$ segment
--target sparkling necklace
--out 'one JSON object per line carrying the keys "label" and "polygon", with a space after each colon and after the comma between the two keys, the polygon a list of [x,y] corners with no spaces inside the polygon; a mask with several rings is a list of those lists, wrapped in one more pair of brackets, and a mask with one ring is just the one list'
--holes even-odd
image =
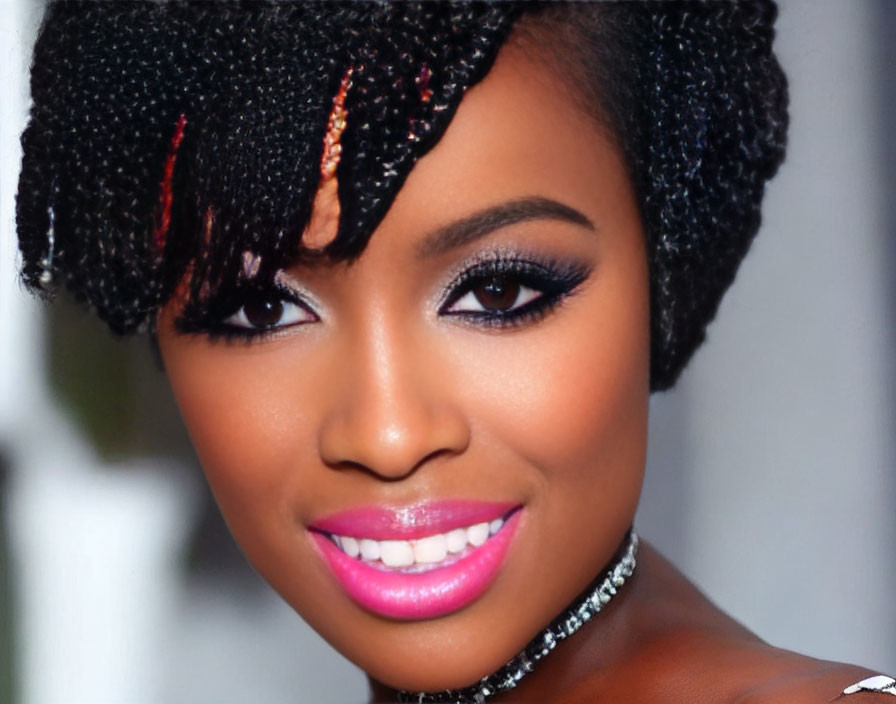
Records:
{"label": "sparkling necklace", "polygon": [[431,693],[398,692],[398,702],[406,704],[482,704],[497,693],[514,688],[525,675],[533,671],[535,665],[553,650],[559,642],[576,633],[581,627],[602,610],[632,574],[636,565],[635,557],[639,541],[634,531],[630,531],[627,541],[620,551],[618,560],[609,568],[602,579],[578,601],[569,607],[535,638],[514,658],[496,672],[465,688]]}

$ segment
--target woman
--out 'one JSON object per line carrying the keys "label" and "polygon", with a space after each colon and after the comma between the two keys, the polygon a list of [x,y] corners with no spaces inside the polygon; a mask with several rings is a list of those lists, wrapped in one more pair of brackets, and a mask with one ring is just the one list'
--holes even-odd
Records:
{"label": "woman", "polygon": [[[145,326],[157,336],[164,364],[211,487],[234,535],[255,567],[318,632],[369,673],[375,699],[423,701],[594,701],[827,701],[871,673],[774,650],[722,614],[630,530],[642,480],[649,390],[669,388],[693,351],[758,226],[761,192],[783,157],[786,88],[771,49],[773,6],[761,2],[537,7],[489,6],[55,6],[35,50],[33,110],[17,207],[25,278],[36,288],[63,283],[121,333]],[[883,700],[892,682],[881,678],[855,688],[866,701]]]}

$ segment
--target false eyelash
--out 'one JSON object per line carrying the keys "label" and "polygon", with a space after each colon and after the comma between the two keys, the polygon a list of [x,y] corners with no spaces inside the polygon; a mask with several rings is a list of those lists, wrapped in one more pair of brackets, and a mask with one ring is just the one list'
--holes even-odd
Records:
{"label": "false eyelash", "polygon": [[247,328],[226,324],[224,321],[239,310],[253,296],[260,296],[287,301],[313,312],[306,301],[291,288],[277,281],[265,284],[243,285],[221,293],[213,299],[199,304],[195,310],[185,309],[174,321],[176,330],[180,333],[188,335],[200,335],[206,337],[209,342],[242,343],[248,344],[273,338],[285,332],[290,326],[263,328]]}
{"label": "false eyelash", "polygon": [[[541,260],[537,256],[525,255],[492,254],[475,262],[456,276],[448,286],[438,309],[441,315],[459,318],[476,325],[492,328],[516,327],[537,322],[547,315],[568,296],[572,295],[591,273],[591,267],[582,262],[547,259]],[[539,291],[541,295],[529,302],[508,311],[460,311],[452,312],[447,309],[479,284],[497,276],[512,278],[521,285]]]}

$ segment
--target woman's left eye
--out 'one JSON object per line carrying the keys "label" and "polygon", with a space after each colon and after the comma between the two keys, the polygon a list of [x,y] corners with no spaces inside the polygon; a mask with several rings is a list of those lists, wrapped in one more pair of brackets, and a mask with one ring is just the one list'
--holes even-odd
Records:
{"label": "woman's left eye", "polygon": [[464,312],[475,313],[497,314],[506,313],[521,307],[539,298],[543,294],[539,290],[523,285],[520,281],[508,276],[496,275],[478,282],[452,304],[445,309],[444,313],[460,313]]}
{"label": "woman's left eye", "polygon": [[295,302],[287,300],[276,294],[255,295],[247,300],[233,313],[222,321],[225,326],[244,330],[251,333],[271,330],[316,321],[318,317],[307,308]]}
{"label": "woman's left eye", "polygon": [[464,319],[475,324],[492,327],[509,327],[534,322],[546,315],[563,299],[573,293],[590,275],[590,266],[582,262],[540,262],[508,258],[499,258],[477,264],[459,275],[448,288],[449,292],[439,310],[440,314]]}

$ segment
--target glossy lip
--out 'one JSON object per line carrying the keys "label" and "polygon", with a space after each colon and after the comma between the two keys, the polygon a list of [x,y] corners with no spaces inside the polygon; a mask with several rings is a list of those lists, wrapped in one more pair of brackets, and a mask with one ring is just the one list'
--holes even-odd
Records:
{"label": "glossy lip", "polygon": [[[497,578],[523,512],[506,503],[510,513],[501,529],[483,544],[456,562],[420,573],[406,573],[399,571],[386,571],[349,556],[340,550],[325,533],[310,531],[311,537],[334,576],[349,596],[361,607],[378,615],[399,620],[422,620],[435,618],[460,610],[480,597]],[[401,524],[402,539],[411,539],[408,532],[415,532],[419,537],[449,530],[469,523],[457,523],[455,514],[435,512],[423,530],[419,525]],[[490,504],[493,519],[507,514],[493,513],[497,504]],[[384,529],[376,520],[364,527]],[[388,535],[380,539],[390,539],[397,534],[393,531]],[[352,510],[353,518],[357,520],[362,515]],[[354,531],[343,534],[333,530],[340,535],[355,535]]]}
{"label": "glossy lip", "polygon": [[402,507],[363,506],[336,513],[314,521],[309,525],[309,529],[338,535],[379,540],[412,540],[503,517],[520,505],[508,502],[488,502],[468,500],[446,500],[434,502],[424,502]]}

